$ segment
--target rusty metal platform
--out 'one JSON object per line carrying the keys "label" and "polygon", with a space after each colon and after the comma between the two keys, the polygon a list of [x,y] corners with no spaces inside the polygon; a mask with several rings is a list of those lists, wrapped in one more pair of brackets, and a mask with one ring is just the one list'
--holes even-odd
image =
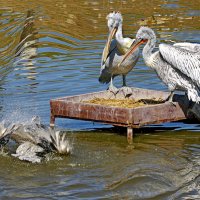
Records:
{"label": "rusty metal platform", "polygon": [[[78,95],[72,96],[68,96],[50,100],[51,115],[50,120],[50,126],[53,127],[55,122],[55,118],[67,118],[76,119],[87,120],[111,124],[116,126],[120,126],[127,127],[127,138],[130,143],[132,140],[133,132],[133,128],[138,128],[145,125],[150,124],[157,124],[167,122],[182,120],[187,118],[187,111],[189,104],[187,98],[183,95],[174,95],[173,101],[176,102],[173,104],[168,102],[164,103],[145,105],[140,107],[132,108],[126,108],[103,105],[99,105],[91,103],[87,103],[83,102],[96,98],[115,99],[121,99],[125,98],[123,92],[119,92],[117,95],[113,95],[110,91],[101,91],[100,92],[96,92]],[[145,99],[166,99],[170,93],[167,92],[137,88],[132,88],[132,94],[129,98],[136,100]]]}

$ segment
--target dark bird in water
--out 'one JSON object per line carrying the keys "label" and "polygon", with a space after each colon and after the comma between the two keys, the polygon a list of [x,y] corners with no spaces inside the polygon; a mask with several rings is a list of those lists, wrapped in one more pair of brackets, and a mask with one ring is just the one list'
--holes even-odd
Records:
{"label": "dark bird in water", "polygon": [[[134,39],[128,38],[124,38],[122,32],[122,23],[123,19],[121,14],[118,12],[111,12],[107,17],[107,22],[109,30],[109,34],[107,42],[103,51],[101,65],[99,81],[102,83],[109,83],[110,81],[109,91],[113,92],[115,95],[118,91],[118,90],[113,84],[113,79],[115,76],[122,75],[123,79],[123,86],[122,88],[125,93],[125,95],[132,92],[130,88],[126,87],[126,76],[133,68],[137,62],[139,57],[139,51],[138,47],[133,54],[132,52],[126,62],[123,62],[119,68],[118,64],[122,59],[125,54],[129,49],[131,45],[134,41]],[[115,39],[112,40],[112,39],[115,35]]]}
{"label": "dark bird in water", "polygon": [[13,140],[19,145],[16,150],[16,153],[11,155],[19,158],[20,160],[24,160],[29,161],[33,163],[40,163],[47,153],[53,152],[61,154],[70,154],[70,153],[72,149],[66,137],[66,135],[61,135],[61,133],[60,132],[50,128],[41,124],[39,119],[38,117],[34,117],[31,124],[27,125],[19,124],[11,125],[7,128],[4,127],[4,124],[1,124],[0,129],[0,143],[3,147],[4,146],[8,143],[10,139]]}
{"label": "dark bird in water", "polygon": [[16,126],[15,125],[11,125],[6,128],[6,127],[4,120],[1,124],[0,122],[0,148],[4,147],[9,141],[12,134],[16,129]]}
{"label": "dark bird in water", "polygon": [[136,39],[132,45],[130,49],[119,64],[120,67],[125,60],[130,58],[129,55],[131,55],[141,44],[146,43],[144,47],[142,52],[145,64],[155,70],[159,78],[166,84],[168,88],[171,93],[168,99],[172,103],[173,92],[176,90],[181,90],[186,92],[189,100],[199,103],[200,99],[199,95],[200,93],[199,87],[200,87],[200,44],[184,43],[175,43],[174,45],[162,44],[159,45],[159,51],[153,52],[156,42],[156,36],[154,32],[151,28],[146,27],[142,27],[137,31]]}

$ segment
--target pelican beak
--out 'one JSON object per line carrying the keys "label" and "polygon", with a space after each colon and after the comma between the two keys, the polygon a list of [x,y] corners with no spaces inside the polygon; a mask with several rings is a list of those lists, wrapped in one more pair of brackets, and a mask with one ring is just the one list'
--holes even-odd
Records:
{"label": "pelican beak", "polygon": [[135,39],[130,48],[128,52],[127,50],[127,52],[124,56],[121,61],[118,65],[119,66],[134,52],[137,48],[137,47],[146,42],[148,41],[144,39]]}
{"label": "pelican beak", "polygon": [[115,26],[110,32],[109,37],[108,35],[108,40],[107,40],[105,48],[103,52],[103,63],[105,63],[107,58],[109,54],[109,50],[112,39],[114,36],[117,30],[117,29]]}

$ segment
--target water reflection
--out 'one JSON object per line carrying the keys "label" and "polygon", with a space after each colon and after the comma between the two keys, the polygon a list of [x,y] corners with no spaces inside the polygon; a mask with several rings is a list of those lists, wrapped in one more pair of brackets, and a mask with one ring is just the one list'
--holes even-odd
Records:
{"label": "water reflection", "polygon": [[[1,118],[14,122],[30,120],[33,115],[39,115],[44,123],[49,124],[49,99],[67,95],[71,95],[106,89],[107,86],[98,83],[101,55],[107,36],[106,15],[112,10],[120,10],[124,18],[124,34],[133,38],[140,25],[148,25],[156,31],[158,42],[164,41],[169,43],[182,41],[199,42],[199,35],[200,13],[198,1],[172,0],[141,1],[137,0],[105,1],[74,0],[73,3],[66,0],[60,0],[53,2],[49,0],[39,1],[6,1],[0,0],[1,5],[0,12],[0,73],[1,77],[0,86],[1,93],[0,98]],[[1,172],[0,190],[2,198],[15,198],[72,199],[76,198],[95,199],[195,199],[200,198],[199,177],[199,124],[185,124],[184,122],[165,124],[158,126],[153,126],[146,130],[139,131],[135,137],[133,146],[127,146],[126,139],[123,135],[118,135],[116,130],[102,124],[64,119],[57,122],[60,127],[73,131],[68,135],[74,139],[74,155],[68,158],[38,165],[32,165],[14,160],[8,156],[1,156]],[[141,58],[137,65],[127,78],[127,85],[153,89],[166,90],[165,86],[159,80],[154,72],[145,66]],[[116,79],[116,86],[121,86],[121,79]]]}

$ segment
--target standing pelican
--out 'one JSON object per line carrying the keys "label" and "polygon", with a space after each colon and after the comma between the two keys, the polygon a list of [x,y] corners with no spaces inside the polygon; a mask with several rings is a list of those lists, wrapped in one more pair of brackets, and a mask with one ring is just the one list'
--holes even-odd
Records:
{"label": "standing pelican", "polygon": [[[115,94],[119,91],[118,90],[113,84],[113,78],[118,75],[122,75],[123,79],[123,89],[131,89],[127,87],[126,86],[126,75],[132,70],[136,63],[139,57],[139,49],[135,49],[137,50],[132,54],[130,56],[119,68],[118,64],[122,59],[125,53],[127,52],[131,45],[134,41],[134,39],[128,38],[124,38],[122,32],[122,23],[123,19],[121,14],[118,12],[111,12],[107,17],[107,22],[109,30],[109,34],[107,42],[105,47],[103,51],[102,58],[100,74],[99,81],[102,83],[108,83],[110,82],[109,90]],[[126,90],[129,94],[130,90]],[[112,40],[112,39],[115,35],[115,39]]]}
{"label": "standing pelican", "polygon": [[150,67],[156,71],[159,78],[167,85],[169,90],[171,93],[168,99],[170,101],[172,101],[173,94],[174,90],[181,90],[186,91],[189,100],[196,102],[200,101],[199,93],[200,94],[199,88],[200,86],[200,53],[199,49],[200,45],[196,44],[186,43],[178,43],[173,45],[173,46],[165,44],[159,44],[159,51],[153,52],[154,47],[155,49],[156,40],[156,36],[153,30],[147,27],[142,27],[137,31],[136,39],[129,51],[128,51],[119,65],[119,67],[128,56],[137,49],[140,44],[146,43],[146,45],[144,46],[142,54],[146,65]]}

